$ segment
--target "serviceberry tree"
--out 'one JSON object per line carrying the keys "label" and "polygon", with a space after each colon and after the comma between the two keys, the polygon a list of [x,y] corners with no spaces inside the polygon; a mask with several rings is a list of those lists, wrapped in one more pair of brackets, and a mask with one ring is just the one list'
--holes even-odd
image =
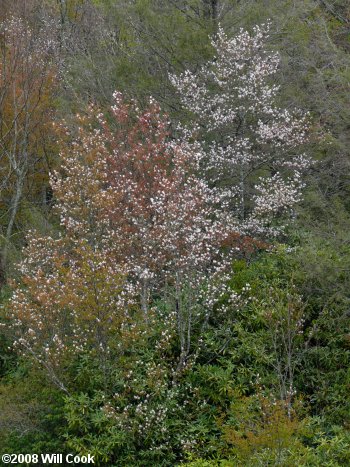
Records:
{"label": "serviceberry tree", "polygon": [[229,39],[221,27],[212,41],[215,54],[213,59],[194,72],[187,70],[179,76],[171,75],[170,79],[180,95],[182,104],[193,115],[192,136],[204,142],[206,156],[202,162],[202,168],[211,185],[227,197],[236,218],[236,230],[243,233],[276,235],[283,226],[283,222],[276,222],[286,214],[290,214],[294,206],[301,200],[302,172],[309,166],[310,161],[303,151],[303,145],[307,142],[309,129],[308,116],[296,110],[282,109],[277,104],[279,86],[273,82],[277,75],[280,60],[278,54],[269,50],[268,43],[270,25],[255,26],[252,34],[242,30],[236,37]]}
{"label": "serviceberry tree", "polygon": [[51,181],[55,197],[56,209],[61,218],[62,232],[58,239],[31,234],[25,257],[20,267],[23,287],[18,287],[11,300],[10,314],[17,337],[15,342],[47,366],[53,375],[54,362],[67,352],[97,352],[101,361],[107,358],[125,323],[130,323],[130,309],[139,303],[147,322],[154,295],[165,295],[172,305],[173,327],[177,330],[180,346],[179,368],[183,367],[192,349],[192,328],[205,325],[208,314],[225,287],[217,284],[224,282],[224,272],[230,261],[220,260],[220,247],[232,228],[228,214],[220,204],[220,199],[197,174],[197,160],[202,160],[200,145],[169,138],[169,124],[166,116],[162,116],[159,107],[152,99],[146,111],[140,111],[134,102],[126,103],[121,94],[114,93],[115,102],[106,118],[97,108],[91,106],[86,115],[77,117],[78,129],[74,137],[65,127],[58,128],[61,135],[61,169],[52,174]]}

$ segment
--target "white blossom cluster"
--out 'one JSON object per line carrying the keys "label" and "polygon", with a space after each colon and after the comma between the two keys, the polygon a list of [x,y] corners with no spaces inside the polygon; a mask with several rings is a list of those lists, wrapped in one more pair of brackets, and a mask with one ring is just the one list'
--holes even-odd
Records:
{"label": "white blossom cluster", "polygon": [[42,238],[33,233],[26,251],[26,256],[20,266],[25,288],[17,287],[12,296],[8,315],[15,337],[14,345],[19,351],[34,357],[52,372],[68,354],[74,355],[82,352],[108,356],[113,342],[122,331],[122,326],[130,321],[129,310],[135,303],[133,299],[136,293],[131,284],[125,281],[125,271],[111,259],[107,257],[99,251],[92,252],[85,240],[73,241],[68,237],[56,239],[49,237]]}
{"label": "white blossom cluster", "polygon": [[[12,55],[12,71],[13,73],[20,62],[26,60],[25,65],[31,73],[35,79],[39,73],[48,66],[56,52],[58,45],[56,34],[56,26],[53,21],[48,20],[44,21],[40,31],[34,32],[28,23],[22,18],[18,16],[10,16],[4,21],[0,23],[0,38],[9,50]],[[0,66],[0,73],[2,71]]]}
{"label": "white blossom cluster", "polygon": [[307,142],[309,129],[308,116],[299,111],[279,108],[276,102],[280,87],[275,84],[280,60],[278,54],[269,50],[267,45],[269,36],[270,24],[256,26],[251,34],[246,31],[241,30],[237,36],[229,39],[221,27],[211,42],[215,52],[214,58],[195,72],[188,70],[178,76],[172,74],[169,79],[179,92],[183,106],[192,113],[196,131],[188,131],[192,138],[196,133],[198,139],[204,141],[205,155],[201,164],[205,175],[212,185],[222,192],[236,217],[236,230],[245,233],[250,232],[256,235],[277,234],[283,226],[283,214],[290,214],[292,208],[300,201],[302,188],[301,175],[310,165],[310,160],[302,151],[303,145]]}

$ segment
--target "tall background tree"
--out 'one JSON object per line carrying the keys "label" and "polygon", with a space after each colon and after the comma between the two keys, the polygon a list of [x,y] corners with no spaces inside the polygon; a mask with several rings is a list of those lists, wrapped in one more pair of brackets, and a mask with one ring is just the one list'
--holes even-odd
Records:
{"label": "tall background tree", "polygon": [[0,134],[1,156],[0,163],[2,179],[1,184],[1,216],[2,220],[1,245],[1,270],[6,271],[8,264],[8,255],[14,242],[14,235],[21,236],[21,222],[18,217],[21,210],[28,208],[28,202],[32,202],[33,209],[36,204],[46,204],[46,189],[48,182],[48,169],[50,165],[53,142],[50,129],[50,122],[53,112],[53,96],[56,77],[56,67],[53,59],[56,45],[54,37],[49,30],[49,24],[36,25],[42,31],[33,31],[26,18],[11,16],[1,23],[1,55],[0,72],[1,86],[0,109]]}

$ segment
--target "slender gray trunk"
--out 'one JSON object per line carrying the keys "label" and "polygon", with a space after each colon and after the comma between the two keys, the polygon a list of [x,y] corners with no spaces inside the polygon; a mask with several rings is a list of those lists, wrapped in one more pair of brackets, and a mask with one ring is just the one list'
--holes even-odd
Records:
{"label": "slender gray trunk", "polygon": [[7,267],[8,263],[8,254],[9,252],[11,239],[16,218],[19,208],[23,190],[23,186],[25,178],[25,173],[23,169],[19,175],[16,182],[16,188],[15,193],[12,200],[10,208],[10,216],[6,231],[4,244],[2,252],[2,263],[1,268],[4,274],[6,274]]}

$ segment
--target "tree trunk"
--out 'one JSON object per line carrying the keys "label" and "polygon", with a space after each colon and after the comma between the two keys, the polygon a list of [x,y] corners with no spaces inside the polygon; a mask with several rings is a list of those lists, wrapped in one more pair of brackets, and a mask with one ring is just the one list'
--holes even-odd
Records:
{"label": "tree trunk", "polygon": [[1,270],[2,270],[4,275],[6,275],[9,247],[15,221],[18,211],[23,190],[23,185],[25,177],[25,173],[23,170],[19,175],[16,182],[16,190],[11,203],[10,212],[10,218],[6,230],[5,241],[2,252]]}
{"label": "tree trunk", "polygon": [[203,0],[204,8],[204,14],[206,18],[211,19],[214,21],[216,21],[218,16],[218,0]]}

